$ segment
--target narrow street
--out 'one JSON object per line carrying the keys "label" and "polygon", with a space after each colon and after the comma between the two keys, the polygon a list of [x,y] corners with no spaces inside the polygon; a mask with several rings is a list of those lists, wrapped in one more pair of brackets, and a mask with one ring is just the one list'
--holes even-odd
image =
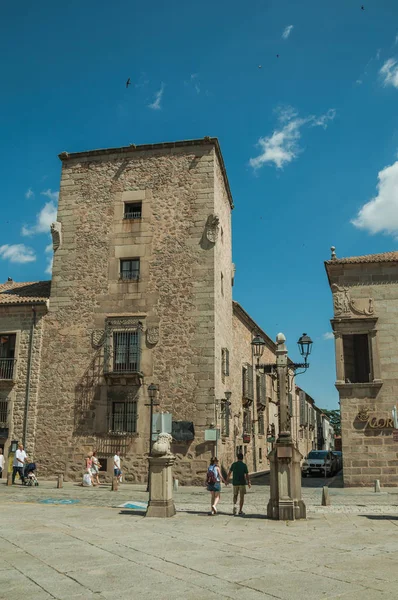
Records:
{"label": "narrow street", "polygon": [[[324,486],[328,486],[331,488],[343,488],[343,472],[341,469],[337,474],[330,477],[320,477],[318,476],[302,477],[302,488],[321,488]],[[252,476],[252,486],[265,486],[269,487],[269,481],[270,477],[268,473],[257,476]]]}

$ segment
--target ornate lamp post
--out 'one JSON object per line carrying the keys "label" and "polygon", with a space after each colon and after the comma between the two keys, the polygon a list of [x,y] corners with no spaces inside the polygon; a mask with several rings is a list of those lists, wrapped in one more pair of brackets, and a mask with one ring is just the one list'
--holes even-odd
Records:
{"label": "ornate lamp post", "polygon": [[295,446],[291,436],[290,416],[288,403],[289,379],[289,371],[295,372],[299,369],[303,369],[301,373],[305,372],[309,366],[307,360],[312,348],[312,339],[304,333],[298,341],[299,349],[305,363],[296,363],[288,362],[286,340],[283,334],[279,333],[276,338],[277,347],[276,354],[276,363],[268,364],[261,364],[260,360],[264,352],[265,342],[261,336],[257,335],[252,340],[253,354],[257,361],[256,369],[269,374],[276,375],[279,406],[279,432],[275,447],[270,453],[271,473],[270,481],[271,495],[267,510],[268,517],[273,519],[288,520],[293,520],[306,517],[306,508],[301,496],[301,470],[300,466],[301,454]]}

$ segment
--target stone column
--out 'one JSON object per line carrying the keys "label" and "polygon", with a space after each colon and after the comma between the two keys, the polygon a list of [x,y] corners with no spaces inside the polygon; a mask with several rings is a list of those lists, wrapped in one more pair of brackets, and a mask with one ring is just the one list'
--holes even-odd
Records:
{"label": "stone column", "polygon": [[344,363],[343,342],[343,338],[341,332],[335,332],[335,346],[336,368],[336,383],[345,383]]}
{"label": "stone column", "polygon": [[288,413],[287,376],[287,349],[285,343],[286,337],[282,334],[277,335],[277,360],[278,390],[281,430],[274,448],[269,456],[270,462],[270,498],[267,508],[267,516],[272,519],[279,520],[293,520],[306,518],[306,508],[301,496],[301,468],[300,464],[302,456],[292,440]]}
{"label": "stone column", "polygon": [[150,456],[149,459],[150,494],[146,517],[157,517],[164,518],[174,516],[176,513],[173,497],[173,486],[172,467],[175,461],[175,456],[173,454],[160,456]]}

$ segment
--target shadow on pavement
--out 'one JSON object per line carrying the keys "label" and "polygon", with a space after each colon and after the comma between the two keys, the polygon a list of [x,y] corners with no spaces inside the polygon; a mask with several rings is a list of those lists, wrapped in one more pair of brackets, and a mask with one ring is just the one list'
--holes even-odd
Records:
{"label": "shadow on pavement", "polygon": [[[324,486],[327,486],[331,488],[343,488],[343,472],[341,471],[333,477],[302,477],[302,488],[320,488]],[[270,486],[270,474],[266,473],[258,476],[254,475],[251,476],[251,480],[252,486]]]}
{"label": "shadow on pavement", "polygon": [[130,509],[130,510],[125,509],[118,512],[120,513],[118,514],[123,515],[138,516],[142,517],[146,515],[146,511],[142,511]]}
{"label": "shadow on pavement", "polygon": [[387,520],[391,521],[394,520],[398,520],[398,516],[386,515],[367,515],[362,514],[358,515],[358,516],[366,518],[372,520]]}

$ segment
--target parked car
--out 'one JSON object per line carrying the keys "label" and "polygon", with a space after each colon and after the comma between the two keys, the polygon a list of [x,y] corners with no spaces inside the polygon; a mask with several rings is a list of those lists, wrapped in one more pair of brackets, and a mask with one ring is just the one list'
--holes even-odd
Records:
{"label": "parked car", "polygon": [[333,450],[332,452],[337,458],[337,471],[340,471],[343,467],[343,465],[342,452],[340,451]]}
{"label": "parked car", "polygon": [[314,473],[323,476],[332,476],[338,469],[337,458],[331,451],[321,450],[312,450],[302,464],[302,475],[305,477]]}

